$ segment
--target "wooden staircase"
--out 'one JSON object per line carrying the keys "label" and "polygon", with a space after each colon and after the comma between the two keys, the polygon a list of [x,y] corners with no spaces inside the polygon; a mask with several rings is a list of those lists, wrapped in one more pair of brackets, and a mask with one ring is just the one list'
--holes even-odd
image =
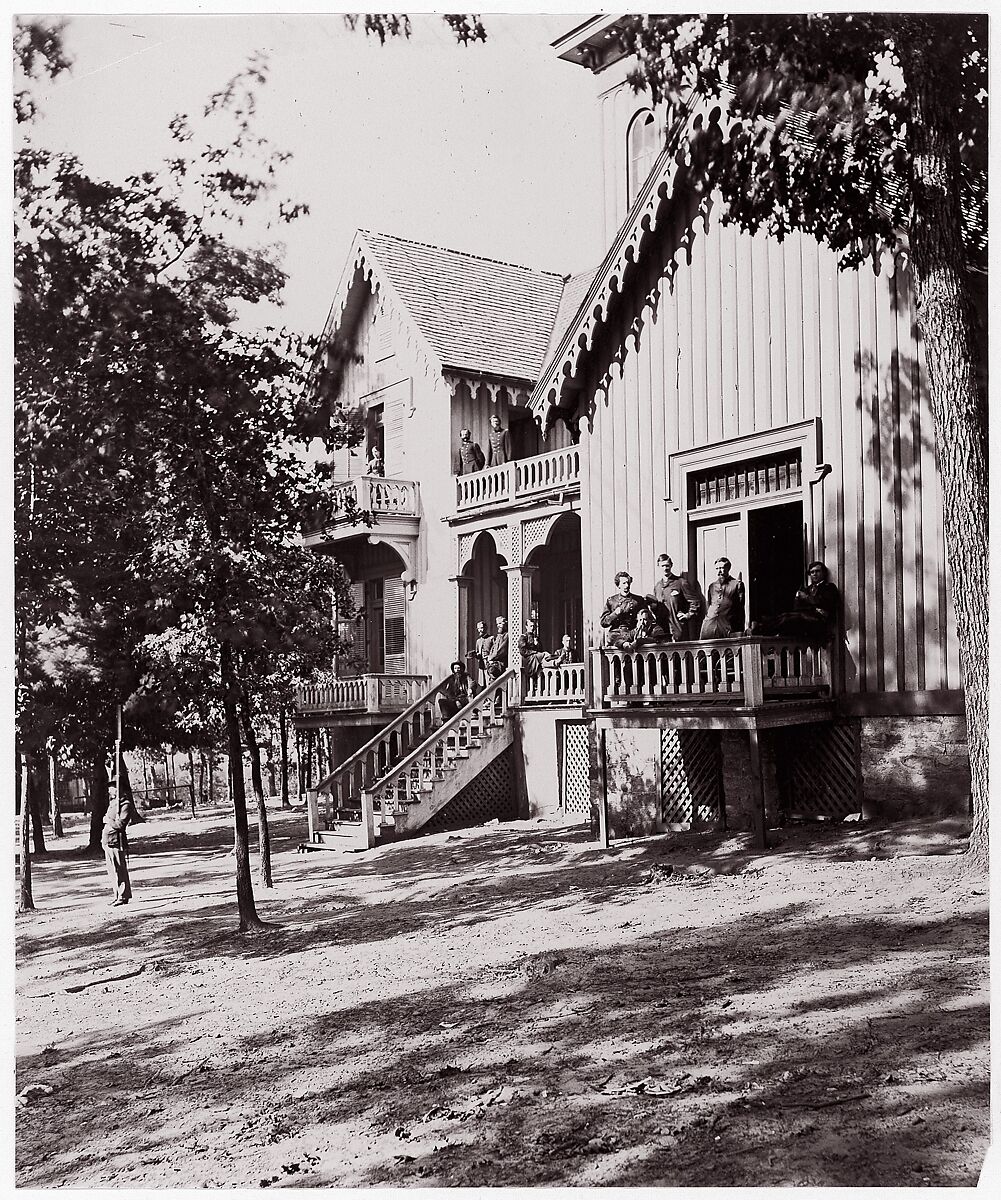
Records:
{"label": "wooden staircase", "polygon": [[301,849],[366,849],[380,842],[415,833],[513,743],[513,724],[510,712],[519,676],[513,667],[480,692],[467,705],[442,725],[434,726],[439,717],[437,699],[446,680],[442,680],[327,777],[308,793],[309,840]]}

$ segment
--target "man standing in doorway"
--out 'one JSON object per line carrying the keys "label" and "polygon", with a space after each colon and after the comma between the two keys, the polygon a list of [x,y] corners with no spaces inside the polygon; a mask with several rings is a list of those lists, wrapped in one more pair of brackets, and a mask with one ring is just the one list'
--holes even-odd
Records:
{"label": "man standing in doorway", "polygon": [[705,601],[697,584],[692,584],[684,577],[673,573],[673,562],[669,555],[663,553],[658,556],[657,563],[660,574],[654,586],[651,606],[659,624],[666,629],[673,642],[694,640],[698,635],[705,612]]}
{"label": "man standing in doorway", "polygon": [[743,632],[745,627],[745,590],[743,582],[730,576],[731,561],[724,556],[715,561],[716,578],[708,587],[708,610],[700,632],[701,639],[725,638]]}
{"label": "man standing in doorway", "polygon": [[512,460],[510,433],[507,429],[502,427],[500,418],[495,414],[490,417],[490,425],[487,467],[501,465]]}

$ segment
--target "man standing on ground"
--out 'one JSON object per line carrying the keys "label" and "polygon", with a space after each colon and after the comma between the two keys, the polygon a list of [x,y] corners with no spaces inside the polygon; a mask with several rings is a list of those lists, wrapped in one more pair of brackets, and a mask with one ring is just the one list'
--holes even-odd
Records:
{"label": "man standing on ground", "polygon": [[102,844],[104,848],[107,871],[113,890],[112,906],[124,906],[133,898],[128,865],[128,844],[127,825],[136,817],[131,799],[120,796],[120,787],[116,786],[109,802],[105,815],[102,834]]}

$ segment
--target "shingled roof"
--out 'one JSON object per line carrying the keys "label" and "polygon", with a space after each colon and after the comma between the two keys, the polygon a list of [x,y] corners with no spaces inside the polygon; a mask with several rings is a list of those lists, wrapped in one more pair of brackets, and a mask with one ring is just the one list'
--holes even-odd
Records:
{"label": "shingled roof", "polygon": [[360,231],[362,239],[445,368],[535,383],[540,375],[560,309],[567,277],[376,232]]}

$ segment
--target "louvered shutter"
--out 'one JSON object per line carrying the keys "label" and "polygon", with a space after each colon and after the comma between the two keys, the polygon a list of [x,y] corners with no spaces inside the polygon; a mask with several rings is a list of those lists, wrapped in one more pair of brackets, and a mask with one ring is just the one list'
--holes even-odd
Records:
{"label": "louvered shutter", "polygon": [[397,386],[385,397],[384,408],[385,469],[388,477],[406,477],[405,466],[405,431],[404,426],[408,407],[402,387]]}
{"label": "louvered shutter", "polygon": [[385,670],[386,674],[404,673],[406,669],[406,605],[403,579],[398,577],[384,579],[384,628]]}

